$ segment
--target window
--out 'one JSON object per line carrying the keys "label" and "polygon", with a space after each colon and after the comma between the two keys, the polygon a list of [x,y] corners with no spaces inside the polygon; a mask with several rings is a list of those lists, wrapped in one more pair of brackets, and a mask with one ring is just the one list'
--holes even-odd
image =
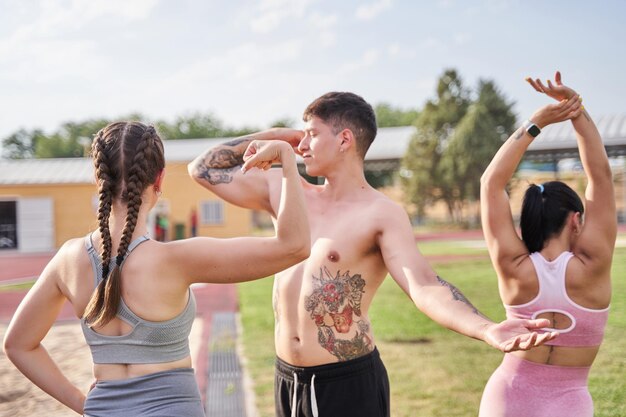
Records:
{"label": "window", "polygon": [[223,208],[224,206],[223,201],[214,200],[212,201],[202,201],[200,204],[200,223],[203,225],[220,225],[224,223],[224,212]]}
{"label": "window", "polygon": [[0,249],[15,249],[18,247],[17,230],[17,216],[16,201],[0,201]]}

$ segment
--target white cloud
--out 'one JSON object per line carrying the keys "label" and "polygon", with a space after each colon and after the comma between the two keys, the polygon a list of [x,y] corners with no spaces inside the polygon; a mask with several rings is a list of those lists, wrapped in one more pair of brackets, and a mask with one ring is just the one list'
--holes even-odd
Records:
{"label": "white cloud", "polygon": [[11,53],[11,58],[0,59],[0,61],[9,64],[0,66],[0,80],[9,80],[15,82],[44,83],[63,78],[79,77],[83,79],[96,80],[101,72],[105,71],[106,62],[99,54],[94,42],[87,40],[39,40],[35,42],[31,42],[18,50]]}
{"label": "white cloud", "polygon": [[412,47],[408,47],[404,45],[401,45],[397,43],[392,43],[387,46],[387,55],[393,58],[397,58],[402,59],[412,58],[416,56],[416,51]]}
{"label": "white cloud", "polygon": [[21,39],[38,36],[57,36],[69,31],[89,26],[93,21],[106,16],[123,19],[129,21],[147,18],[158,2],[158,0],[134,0],[130,2],[122,0],[43,0],[27,11],[29,15],[34,17],[34,19],[21,24],[9,38]]}
{"label": "white cloud", "polygon": [[250,27],[253,32],[258,33],[269,33],[279,28],[279,27],[284,20],[292,18],[300,18],[304,15],[312,1],[313,0],[262,0],[256,10],[257,15],[250,18]]}
{"label": "white cloud", "polygon": [[420,46],[421,48],[430,49],[441,48],[445,46],[444,42],[437,38],[430,36],[427,37],[427,38],[420,42]]}
{"label": "white cloud", "polygon": [[347,75],[352,74],[365,69],[374,65],[378,60],[380,54],[377,49],[368,49],[357,61],[348,62],[339,67],[338,71],[337,71],[339,75]]}
{"label": "white cloud", "polygon": [[338,16],[335,14],[323,15],[317,12],[315,12],[310,16],[309,21],[313,27],[322,30],[327,29],[331,29],[335,27],[338,21]]}
{"label": "white cloud", "polygon": [[356,11],[356,15],[357,19],[364,20],[369,20],[373,19],[385,10],[390,8],[392,4],[392,0],[379,0],[376,2],[359,6]]}
{"label": "white cloud", "polygon": [[73,32],[87,27],[95,21],[107,17],[129,21],[147,18],[158,0],[141,0],[129,2],[122,0],[81,0],[63,1],[43,0],[24,9],[23,5],[13,10],[20,15],[30,15],[32,19],[9,30],[9,35],[0,39],[0,62],[1,66],[0,79],[29,82],[45,82],[56,78],[79,76],[93,80],[104,61],[93,40],[88,36],[82,37]]}
{"label": "white cloud", "polygon": [[471,42],[472,38],[472,35],[468,33],[458,33],[454,35],[454,41],[457,45],[462,46],[466,45]]}
{"label": "white cloud", "polygon": [[302,55],[304,42],[299,39],[292,39],[268,46],[252,42],[245,43],[228,49],[225,54],[209,56],[181,69],[163,81],[164,88],[171,90],[179,89],[191,92],[201,85],[208,85],[225,82],[234,83],[247,79],[256,79],[261,75],[269,73],[281,73],[280,66],[299,60]]}
{"label": "white cloud", "polygon": [[323,15],[315,11],[308,20],[314,31],[314,35],[321,46],[326,48],[334,46],[337,44],[335,29],[338,21],[338,16],[335,14]]}
{"label": "white cloud", "polygon": [[495,13],[506,11],[519,6],[521,2],[518,0],[485,0],[484,8],[490,12]]}

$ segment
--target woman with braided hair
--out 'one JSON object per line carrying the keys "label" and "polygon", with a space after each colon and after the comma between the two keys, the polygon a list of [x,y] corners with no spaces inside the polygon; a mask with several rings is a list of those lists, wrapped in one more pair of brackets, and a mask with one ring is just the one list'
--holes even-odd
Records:
{"label": "woman with braided hair", "polygon": [[[49,263],[14,315],[4,339],[4,349],[8,357],[22,373],[43,390],[77,413],[92,417],[204,416],[203,409],[191,364],[188,338],[195,315],[195,301],[189,285],[196,282],[233,283],[266,277],[301,261],[309,255],[310,234],[294,152],[290,145],[281,141],[253,141],[244,155],[243,172],[253,168],[267,169],[274,163],[282,164],[283,186],[276,198],[280,200],[275,236],[216,239],[202,237],[163,243],[147,238],[147,217],[161,193],[165,162],[162,142],[154,128],[137,122],[119,122],[110,124],[97,133],[91,146],[99,197],[98,230],[65,243]],[[72,304],[92,353],[96,383],[86,396],[63,375],[40,342],[54,323],[65,299]]]}
{"label": "woman with braided hair", "polygon": [[[611,266],[617,230],[615,198],[609,161],[598,131],[576,92],[562,83],[561,76],[557,71],[554,82],[527,79],[535,89],[559,101],[541,108],[503,144],[481,178],[481,209],[483,229],[491,259],[497,273],[500,293],[508,318],[545,318],[551,322],[549,331],[557,333],[558,337],[530,350],[508,353],[486,384],[480,406],[480,417],[593,417],[594,407],[587,385],[589,372],[603,339],[611,295]],[[588,180],[584,201],[565,183],[558,181],[529,186],[525,194],[520,217],[521,240],[515,229],[505,188],[528,147],[544,127],[565,120],[571,120],[577,140],[581,161]]]}

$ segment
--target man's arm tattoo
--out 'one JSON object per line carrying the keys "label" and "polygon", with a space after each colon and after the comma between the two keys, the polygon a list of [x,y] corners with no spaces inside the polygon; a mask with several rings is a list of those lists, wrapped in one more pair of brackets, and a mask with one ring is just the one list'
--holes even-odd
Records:
{"label": "man's arm tattoo", "polygon": [[467,298],[463,295],[459,289],[452,284],[438,276],[436,277],[440,285],[448,288],[452,294],[454,300],[459,301],[465,304],[472,309],[474,313],[482,317],[486,317],[477,310]]}
{"label": "man's arm tattoo", "polygon": [[243,164],[243,155],[247,146],[254,138],[246,136],[225,143],[209,150],[204,154],[203,163],[196,164],[195,169],[194,176],[198,178],[203,179],[213,185],[231,182],[234,174]]}
{"label": "man's arm tattoo", "polygon": [[234,167],[223,169],[208,168],[206,165],[198,165],[194,174],[197,178],[204,179],[212,185],[225,184],[232,182],[233,177],[235,172],[240,168],[236,166]]}

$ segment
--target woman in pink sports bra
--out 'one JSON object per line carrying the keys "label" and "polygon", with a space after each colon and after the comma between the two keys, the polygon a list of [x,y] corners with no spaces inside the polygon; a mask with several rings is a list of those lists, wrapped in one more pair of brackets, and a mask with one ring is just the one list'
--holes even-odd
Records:
{"label": "woman in pink sports bra", "polygon": [[[582,105],[582,99],[574,90],[562,84],[561,75],[557,71],[554,82],[526,79],[534,89],[559,101],[539,109],[501,147],[481,178],[481,204],[482,224],[490,256],[498,276],[499,290],[508,318],[547,318],[558,336],[544,345],[530,350],[505,354],[503,361],[490,378],[485,388],[480,406],[480,417],[593,417],[593,404],[587,385],[589,371],[601,344],[607,319],[611,294],[610,271],[617,230],[615,199],[610,168],[605,150],[596,126]],[[515,171],[529,145],[545,126],[571,119],[576,136],[581,160],[588,179],[584,203],[570,187],[558,181],[530,185],[525,193],[520,220],[522,240],[516,232],[505,187]]]}

